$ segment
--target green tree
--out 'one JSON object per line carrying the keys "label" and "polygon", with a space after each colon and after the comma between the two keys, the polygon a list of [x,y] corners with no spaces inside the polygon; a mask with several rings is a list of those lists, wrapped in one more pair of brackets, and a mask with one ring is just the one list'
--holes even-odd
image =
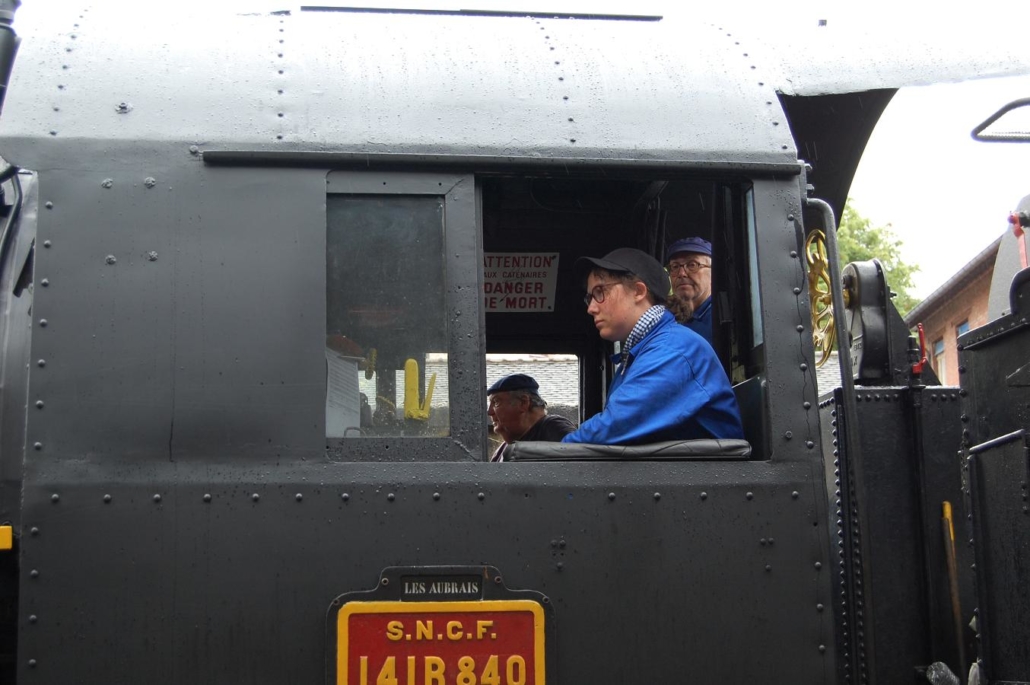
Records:
{"label": "green tree", "polygon": [[897,293],[892,301],[902,317],[920,302],[908,292],[913,287],[912,278],[920,266],[906,263],[901,256],[903,243],[893,232],[890,224],[883,226],[873,226],[871,220],[862,216],[853,206],[849,198],[842,213],[838,233],[838,247],[841,265],[856,261],[863,261],[877,258],[883,266],[887,283],[893,293]]}

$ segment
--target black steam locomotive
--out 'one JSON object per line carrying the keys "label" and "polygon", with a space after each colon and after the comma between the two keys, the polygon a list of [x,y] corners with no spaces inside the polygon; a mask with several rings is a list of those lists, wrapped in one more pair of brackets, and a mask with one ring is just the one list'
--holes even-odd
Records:
{"label": "black steam locomotive", "polygon": [[[966,336],[963,389],[939,386],[913,345],[875,262],[837,268],[833,233],[863,142],[894,91],[797,96],[778,93],[761,56],[724,26],[681,23],[659,17],[447,11],[374,11],[315,6],[257,13],[213,6],[202,17],[176,8],[30,4],[0,11],[0,65],[7,94],[0,122],[0,341],[0,648],[3,682],[465,684],[694,682],[888,683],[925,681],[937,661],[963,676],[973,662],[993,681],[1030,681],[1025,615],[1026,513],[1025,277],[1014,280],[1011,313]],[[574,259],[631,245],[663,259],[666,244],[693,234],[713,243],[714,346],[738,395],[749,449],[729,453],[687,445],[625,459],[595,451],[491,464],[485,391],[496,360],[566,359],[568,403],[579,420],[600,411],[611,374],[610,346],[596,338],[571,269]],[[840,387],[816,388],[817,353],[831,337],[847,341]]]}

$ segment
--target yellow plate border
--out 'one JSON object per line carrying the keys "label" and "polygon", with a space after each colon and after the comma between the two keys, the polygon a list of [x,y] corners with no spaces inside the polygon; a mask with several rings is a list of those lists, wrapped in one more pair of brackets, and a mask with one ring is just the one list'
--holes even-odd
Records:
{"label": "yellow plate border", "polygon": [[377,601],[351,601],[341,607],[337,616],[337,666],[336,681],[337,685],[348,685],[347,663],[349,644],[348,620],[351,615],[414,613],[444,613],[449,612],[472,613],[529,611],[533,617],[534,643],[534,681],[536,685],[545,685],[545,621],[543,608],[538,602],[531,600],[484,600],[482,601],[429,601],[425,602]]}

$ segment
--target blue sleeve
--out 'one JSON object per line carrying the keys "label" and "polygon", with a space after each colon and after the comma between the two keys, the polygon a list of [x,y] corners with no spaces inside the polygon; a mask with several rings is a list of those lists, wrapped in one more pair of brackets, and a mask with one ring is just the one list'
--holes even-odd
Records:
{"label": "blue sleeve", "polygon": [[[564,437],[563,443],[630,444],[689,438],[687,423],[713,401],[709,392],[699,381],[686,352],[653,350],[633,360],[621,381],[614,387],[602,412],[586,421],[574,432]],[[704,350],[696,350],[695,354],[705,354]],[[698,338],[698,345],[706,345]]]}

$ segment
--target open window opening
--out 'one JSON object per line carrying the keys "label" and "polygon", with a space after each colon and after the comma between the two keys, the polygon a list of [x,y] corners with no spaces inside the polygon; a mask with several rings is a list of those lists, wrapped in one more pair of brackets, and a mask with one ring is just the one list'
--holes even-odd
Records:
{"label": "open window opening", "polygon": [[[487,353],[486,358],[486,377],[488,386],[507,376],[514,374],[524,374],[536,379],[539,384],[538,395],[547,404],[544,408],[548,414],[561,416],[575,426],[579,426],[581,414],[580,404],[580,360],[575,354],[546,353],[522,354],[518,353]],[[489,427],[490,453],[494,453],[503,440],[494,430],[491,422]]]}
{"label": "open window opening", "polygon": [[[578,178],[539,176],[494,176],[479,178],[484,259],[484,301],[488,383],[508,373],[526,373],[535,377],[547,402],[578,394],[576,425],[602,410],[612,375],[614,344],[601,340],[583,304],[584,286],[573,278],[573,265],[580,256],[599,257],[621,246],[644,250],[668,266],[667,248],[681,238],[698,237],[711,244],[711,293],[712,343],[732,384],[742,384],[762,373],[762,321],[756,277],[755,226],[751,185],[742,179],[683,178]],[[568,366],[541,364],[531,368],[530,360],[560,355],[569,358]],[[502,360],[523,359],[526,366],[503,367]]]}

